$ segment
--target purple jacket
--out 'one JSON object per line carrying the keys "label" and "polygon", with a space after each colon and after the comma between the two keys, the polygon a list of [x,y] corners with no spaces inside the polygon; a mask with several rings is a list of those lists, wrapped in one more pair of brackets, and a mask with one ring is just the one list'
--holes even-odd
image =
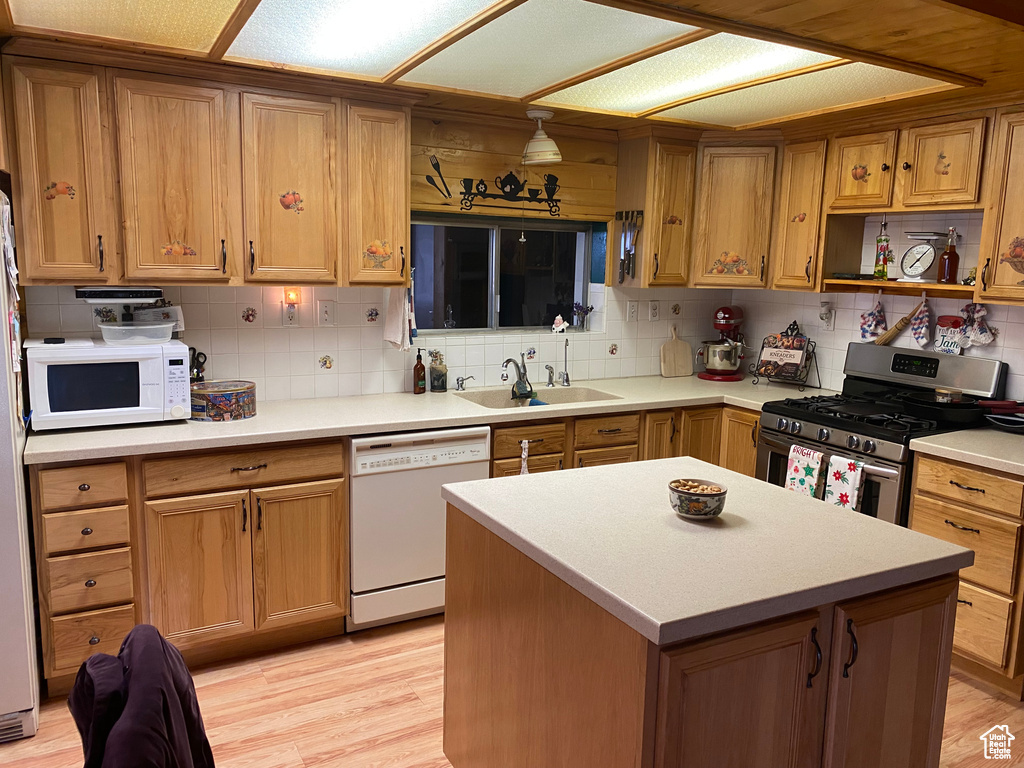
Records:
{"label": "purple jacket", "polygon": [[149,625],[138,625],[128,634],[116,658],[105,654],[92,655],[80,669],[67,703],[82,737],[85,760],[84,768],[213,768],[214,761],[202,720],[191,676],[178,650]]}

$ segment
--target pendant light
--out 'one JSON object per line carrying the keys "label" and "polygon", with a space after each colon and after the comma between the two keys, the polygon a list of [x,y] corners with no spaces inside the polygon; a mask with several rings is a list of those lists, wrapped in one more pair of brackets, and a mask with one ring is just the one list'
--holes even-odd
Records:
{"label": "pendant light", "polygon": [[537,121],[537,130],[527,144],[523,154],[523,165],[541,165],[561,162],[561,154],[556,144],[543,130],[542,122],[553,117],[553,111],[532,109],[527,111],[527,117]]}

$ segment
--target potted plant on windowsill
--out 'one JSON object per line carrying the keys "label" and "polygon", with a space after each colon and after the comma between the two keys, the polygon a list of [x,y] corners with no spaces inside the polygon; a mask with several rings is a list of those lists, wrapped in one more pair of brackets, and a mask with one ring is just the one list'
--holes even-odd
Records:
{"label": "potted plant on windowsill", "polygon": [[574,302],[573,311],[575,327],[577,331],[585,331],[587,328],[587,320],[589,316],[594,310],[593,305],[584,305],[579,302]]}

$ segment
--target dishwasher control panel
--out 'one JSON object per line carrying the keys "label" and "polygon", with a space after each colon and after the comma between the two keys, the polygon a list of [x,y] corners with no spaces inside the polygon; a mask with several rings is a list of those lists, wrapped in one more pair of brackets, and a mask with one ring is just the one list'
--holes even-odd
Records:
{"label": "dishwasher control panel", "polygon": [[489,428],[476,428],[471,430],[454,430],[437,433],[420,433],[416,435],[407,435],[357,439],[352,442],[352,475],[374,474],[421,468],[429,468],[489,460]]}

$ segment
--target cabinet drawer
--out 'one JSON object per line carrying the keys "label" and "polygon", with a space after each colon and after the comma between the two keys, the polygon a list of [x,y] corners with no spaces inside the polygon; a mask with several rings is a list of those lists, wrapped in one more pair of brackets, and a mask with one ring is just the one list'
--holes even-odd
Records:
{"label": "cabinet drawer", "polygon": [[123,505],[112,507],[46,514],[42,515],[42,532],[44,549],[47,554],[97,548],[130,543],[130,534],[128,506]]}
{"label": "cabinet drawer", "polygon": [[1024,494],[1024,483],[936,459],[921,457],[918,461],[915,480],[915,489],[944,497],[976,507],[1021,517],[1022,501]]}
{"label": "cabinet drawer", "polygon": [[576,466],[580,468],[622,463],[634,462],[638,460],[638,445],[628,445],[626,446],[600,448],[577,451],[575,454]]}
{"label": "cabinet drawer", "polygon": [[74,614],[50,619],[50,633],[52,649],[53,673],[73,672],[90,656],[95,653],[117,654],[125,637],[135,624],[133,605],[119,607]]}
{"label": "cabinet drawer", "polygon": [[1010,522],[981,513],[972,512],[957,506],[915,495],[911,529],[975,550],[975,564],[961,571],[961,577],[1006,594],[1012,594],[1016,568],[1016,555],[1020,524]]}
{"label": "cabinet drawer", "polygon": [[529,450],[531,455],[542,454],[563,453],[565,448],[565,437],[566,427],[564,423],[547,424],[498,429],[494,429],[494,440],[493,459],[518,458],[521,454],[521,440],[530,440]]}
{"label": "cabinet drawer", "polygon": [[78,466],[41,470],[38,475],[38,481],[41,506],[42,511],[75,507],[95,507],[127,500],[127,479],[125,463],[111,463],[107,464]]}
{"label": "cabinet drawer", "polygon": [[143,462],[144,489],[147,497],[174,495],[184,495],[237,488],[280,484],[320,477],[340,478],[346,475],[346,452],[340,442],[331,443],[203,454],[173,458],[147,460]]}
{"label": "cabinet drawer", "polygon": [[49,589],[49,605],[51,613],[59,613],[84,609],[100,605],[130,601],[133,596],[133,588],[130,547],[100,552],[46,558],[46,564]]}
{"label": "cabinet drawer", "polygon": [[587,448],[630,444],[638,442],[639,434],[639,413],[634,413],[604,417],[587,418],[577,420],[575,424],[575,448]]}
{"label": "cabinet drawer", "polygon": [[980,659],[1001,669],[1005,664],[1012,607],[1012,600],[961,581],[959,588],[953,645],[957,651]]}
{"label": "cabinet drawer", "polygon": [[[528,461],[528,469],[531,474],[559,470],[563,468],[563,456],[559,454],[545,456],[529,456]],[[492,477],[502,477],[519,475],[521,470],[521,458],[494,460],[492,468]]]}

